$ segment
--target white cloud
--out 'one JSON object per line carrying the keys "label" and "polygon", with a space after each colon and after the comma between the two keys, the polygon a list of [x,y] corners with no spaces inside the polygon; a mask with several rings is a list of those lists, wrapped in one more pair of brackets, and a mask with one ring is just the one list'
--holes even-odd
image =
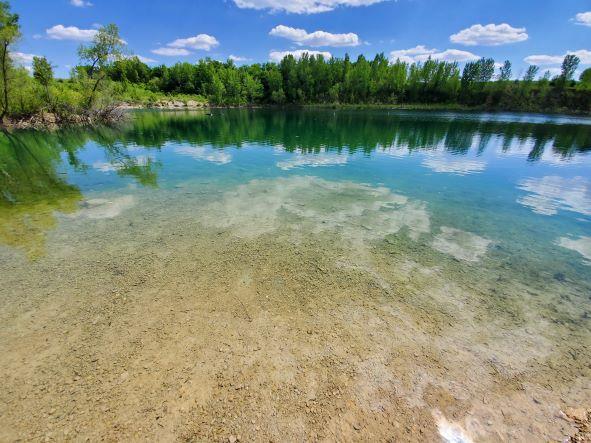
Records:
{"label": "white cloud", "polygon": [[245,62],[250,60],[249,58],[241,56],[239,56],[231,54],[228,58],[233,61],[236,62]]}
{"label": "white cloud", "polygon": [[294,28],[282,25],[279,25],[272,29],[269,34],[273,36],[285,38],[292,41],[301,46],[305,45],[313,47],[326,46],[340,47],[351,46],[358,46],[360,43],[358,35],[354,33],[339,34],[335,34],[323,31],[317,31],[310,33],[303,29]]}
{"label": "white cloud", "polygon": [[484,25],[478,24],[474,25],[455,34],[449,37],[451,42],[467,46],[496,46],[524,41],[528,39],[528,35],[525,28],[515,28],[505,23],[497,25],[493,24]]}
{"label": "white cloud", "polygon": [[15,64],[25,68],[29,71],[32,71],[32,65],[33,59],[37,55],[19,52],[10,52],[10,55]]}
{"label": "white cloud", "polygon": [[301,14],[311,14],[331,11],[339,7],[346,6],[353,7],[366,6],[383,2],[389,0],[234,0],[234,3],[240,8],[261,10],[268,9],[273,12],[281,12]]}
{"label": "white cloud", "polygon": [[232,156],[227,152],[221,150],[208,147],[196,146],[198,147],[185,146],[174,148],[174,152],[180,155],[190,156],[191,157],[198,160],[203,160],[217,164],[222,165],[230,163],[232,160]]}
{"label": "white cloud", "polygon": [[394,62],[398,59],[403,62],[409,63],[424,62],[430,58],[443,61],[454,62],[464,62],[476,60],[480,58],[479,56],[470,52],[456,49],[448,49],[444,51],[440,51],[436,49],[430,49],[422,45],[420,45],[409,49],[390,51],[390,60]]}
{"label": "white cloud", "polygon": [[563,61],[564,57],[562,56],[540,55],[532,55],[525,58],[524,61],[532,65],[550,65],[559,64]]}
{"label": "white cloud", "polygon": [[485,171],[487,165],[484,161],[473,159],[459,157],[459,158],[448,156],[444,154],[427,154],[425,159],[423,160],[422,165],[438,173],[448,173],[458,175],[468,175]]}
{"label": "white cloud", "polygon": [[562,73],[562,71],[560,67],[547,67],[549,68],[544,68],[544,70],[539,72],[540,76],[544,76],[548,70],[550,73],[550,78],[552,78],[558,76]]}
{"label": "white cloud", "polygon": [[584,257],[585,260],[583,262],[587,265],[591,265],[591,237],[586,237],[584,236],[577,239],[574,239],[566,237],[561,237],[555,242],[560,246],[577,252]]}
{"label": "white cloud", "polygon": [[136,57],[142,62],[147,64],[152,63],[156,63],[157,61],[148,57],[145,57],[141,55],[134,55],[130,57]]}
{"label": "white cloud", "polygon": [[414,57],[433,54],[438,51],[435,49],[428,49],[423,45],[419,45],[415,47],[409,49],[390,51],[390,59],[393,61],[399,60],[403,62],[410,63],[417,61]]}
{"label": "white cloud", "polygon": [[158,48],[151,50],[151,52],[158,55],[167,56],[187,56],[191,54],[188,50],[182,48],[160,47],[162,48]]}
{"label": "white cloud", "polygon": [[334,154],[301,155],[301,154],[284,161],[277,162],[277,167],[284,170],[290,170],[295,168],[308,167],[316,167],[340,165],[346,164],[348,159],[346,155]]}
{"label": "white cloud", "polygon": [[206,34],[200,34],[192,37],[177,39],[169,43],[164,47],[162,47],[151,50],[152,53],[165,56],[187,56],[191,54],[190,50],[202,50],[209,51],[213,48],[217,47],[219,44],[218,40],[214,37]]}
{"label": "white cloud", "polygon": [[50,39],[59,40],[89,41],[91,41],[97,33],[98,31],[94,29],[81,29],[75,26],[70,26],[66,27],[60,24],[52,27],[46,30],[46,34]]}
{"label": "white cloud", "polygon": [[523,180],[518,184],[518,188],[528,193],[518,199],[517,202],[532,209],[535,213],[546,215],[555,215],[560,210],[576,212],[587,216],[591,215],[591,184],[585,178],[578,176],[570,179],[557,176],[547,176],[540,178],[530,178]]}
{"label": "white cloud", "polygon": [[19,52],[11,52],[10,54],[15,63],[22,65],[28,65],[32,63],[33,59],[36,55],[35,54],[31,54]]}
{"label": "white cloud", "polygon": [[293,51],[272,51],[268,54],[271,61],[279,63],[285,56],[292,55],[297,59],[301,58],[306,52],[310,56],[322,55],[326,59],[332,58],[332,54],[326,51],[304,50],[297,50]]}
{"label": "white cloud", "polygon": [[89,7],[94,5],[89,1],[81,0],[70,0],[70,4],[76,7]]}
{"label": "white cloud", "polygon": [[166,45],[169,46],[167,47],[210,51],[213,48],[219,46],[219,42],[215,37],[205,34],[199,34],[199,35],[188,38],[178,39]]}
{"label": "white cloud", "polygon": [[591,27],[591,11],[588,12],[578,13],[574,19],[575,23],[581,25]]}
{"label": "white cloud", "polygon": [[541,65],[554,65],[561,64],[565,56],[569,54],[573,54],[577,56],[580,60],[582,65],[587,65],[591,64],[591,51],[583,49],[575,51],[567,51],[567,53],[562,55],[532,55],[525,58],[524,61],[530,64]]}

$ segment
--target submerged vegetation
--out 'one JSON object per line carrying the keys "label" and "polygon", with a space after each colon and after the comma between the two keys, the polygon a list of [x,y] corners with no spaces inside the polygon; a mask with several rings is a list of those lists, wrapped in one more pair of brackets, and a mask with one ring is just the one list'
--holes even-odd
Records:
{"label": "submerged vegetation", "polygon": [[400,60],[388,60],[382,53],[369,60],[361,54],[354,62],[350,57],[325,59],[322,55],[303,54],[300,59],[289,55],[279,62],[236,66],[232,60],[225,62],[205,58],[194,64],[181,63],[151,67],[127,52],[116,25],[107,25],[98,30],[92,43],[79,49],[80,64],[72,69],[69,79],[55,79],[51,62],[44,57],[35,57],[30,70],[17,65],[11,52],[20,37],[19,16],[11,12],[9,2],[0,1],[0,105],[3,125],[20,127],[53,126],[65,123],[85,123],[108,122],[122,118],[121,104],[144,106],[200,107],[209,104],[217,106],[342,104],[347,105],[386,105],[548,112],[553,111],[587,113],[591,112],[591,69],[586,69],[577,81],[574,77],[580,61],[574,54],[565,56],[560,75],[552,78],[549,71],[540,76],[539,67],[531,65],[521,80],[513,78],[511,62],[505,61],[497,74],[495,60],[488,58],[466,63],[462,68],[458,63],[429,59],[424,62],[410,64]]}

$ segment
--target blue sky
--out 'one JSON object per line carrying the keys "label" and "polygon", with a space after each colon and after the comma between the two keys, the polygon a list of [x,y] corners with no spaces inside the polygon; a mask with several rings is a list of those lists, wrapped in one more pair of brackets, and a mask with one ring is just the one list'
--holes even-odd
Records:
{"label": "blue sky", "polygon": [[12,0],[12,9],[20,14],[23,37],[13,50],[16,59],[27,65],[33,55],[45,55],[55,65],[59,76],[67,76],[70,67],[77,63],[76,51],[79,45],[90,39],[98,26],[110,23],[118,24],[130,52],[143,57],[152,64],[172,64],[178,61],[192,62],[204,57],[225,60],[232,55],[240,63],[263,62],[280,57],[285,51],[318,51],[341,57],[347,52],[354,58],[361,53],[371,57],[382,51],[390,57],[418,61],[431,57],[462,62],[479,56],[492,57],[499,63],[508,58],[513,64],[514,75],[520,75],[530,63],[540,64],[542,69],[556,70],[562,57],[569,51],[577,53],[583,62],[582,68],[591,66],[591,1],[583,0],[148,0]]}

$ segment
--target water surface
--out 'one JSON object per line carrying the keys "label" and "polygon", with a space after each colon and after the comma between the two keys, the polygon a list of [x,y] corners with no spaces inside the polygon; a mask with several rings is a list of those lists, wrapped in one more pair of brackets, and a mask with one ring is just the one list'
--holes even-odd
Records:
{"label": "water surface", "polygon": [[[14,411],[0,417],[5,439],[23,438],[37,432],[59,440],[65,431],[86,436],[122,438],[224,438],[235,432],[247,438],[342,439],[361,432],[362,438],[559,440],[577,431],[561,411],[590,404],[591,186],[591,119],[559,116],[433,112],[301,110],[214,110],[211,115],[204,112],[136,112],[124,127],[4,134],[0,141],[0,274],[3,278],[0,343],[6,351],[0,369],[10,388],[0,399]],[[41,403],[32,429],[25,426],[18,412]],[[92,410],[91,398],[103,400],[106,410]],[[228,380],[259,388],[246,393]],[[72,377],[82,380],[80,388],[68,388]]]}

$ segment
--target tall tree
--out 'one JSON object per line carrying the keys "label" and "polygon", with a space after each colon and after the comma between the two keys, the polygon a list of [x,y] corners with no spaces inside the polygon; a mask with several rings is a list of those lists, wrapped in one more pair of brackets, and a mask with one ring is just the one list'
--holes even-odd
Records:
{"label": "tall tree", "polygon": [[115,61],[121,58],[123,54],[124,44],[123,40],[119,37],[119,30],[117,26],[112,23],[99,29],[91,44],[87,46],[81,46],[78,51],[80,59],[89,63],[88,74],[94,80],[94,84],[88,98],[87,107],[91,108],[100,83],[103,81],[106,75],[106,69]]}
{"label": "tall tree", "polygon": [[49,89],[54,77],[53,71],[53,67],[45,57],[33,57],[33,76],[37,81],[44,89],[45,93],[45,100],[50,104],[51,100]]}
{"label": "tall tree", "polygon": [[573,54],[569,54],[564,57],[561,69],[561,79],[564,81],[568,81],[572,79],[580,63],[580,58]]}
{"label": "tall tree", "polygon": [[502,81],[507,81],[511,79],[512,73],[512,66],[510,61],[506,60],[503,65],[500,69],[499,80]]}
{"label": "tall tree", "polygon": [[532,82],[535,78],[539,71],[539,67],[536,65],[530,65],[527,69],[523,79],[526,82]]}
{"label": "tall tree", "polygon": [[9,110],[9,92],[10,87],[9,74],[12,65],[9,50],[10,46],[20,37],[20,33],[19,18],[18,14],[13,14],[10,10],[10,4],[6,1],[0,1],[0,68],[2,77],[3,95],[2,110],[0,115],[0,119],[5,117]]}

